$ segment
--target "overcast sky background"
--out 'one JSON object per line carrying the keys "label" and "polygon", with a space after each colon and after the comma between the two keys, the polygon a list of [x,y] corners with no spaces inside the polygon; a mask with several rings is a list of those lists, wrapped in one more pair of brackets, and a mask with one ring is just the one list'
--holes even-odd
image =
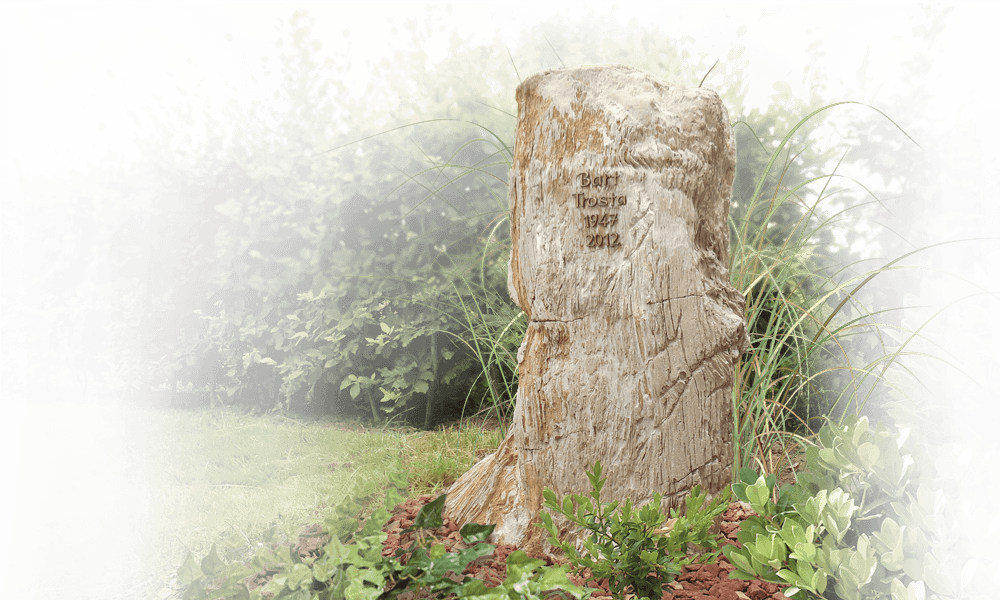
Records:
{"label": "overcast sky background", "polygon": [[[3,157],[17,156],[25,173],[65,174],[69,169],[86,170],[85,160],[94,164],[111,149],[125,152],[127,163],[139,157],[132,143],[135,126],[124,107],[139,111],[151,92],[164,93],[168,106],[175,97],[175,84],[204,94],[216,110],[231,96],[247,107],[251,99],[268,100],[279,83],[276,19],[287,21],[295,9],[304,7],[317,22],[312,36],[323,42],[322,57],[348,52],[354,68],[343,77],[353,96],[361,97],[370,77],[365,62],[392,56],[392,48],[409,50],[410,34],[402,27],[408,16],[423,25],[427,2],[80,3],[76,2],[4,3],[0,6],[0,36],[3,54]],[[868,46],[872,45],[870,76],[885,84],[879,99],[906,88],[898,79],[904,71],[900,64],[925,46],[910,33],[914,25],[929,22],[917,2],[853,3],[815,2],[790,3],[722,2],[621,2],[615,14],[622,26],[635,16],[641,25],[675,37],[692,36],[696,42],[684,46],[696,57],[706,52],[706,65],[725,57],[733,45],[746,45],[747,108],[767,108],[777,80],[791,84],[795,97],[806,98],[802,70],[809,60],[804,48],[815,39],[823,39],[830,98],[840,98],[848,86],[857,90],[856,74]],[[987,105],[999,105],[1000,37],[996,35],[1000,3],[956,4],[939,39],[946,52],[934,59],[931,112],[951,127],[960,104],[972,109],[983,94]],[[431,66],[447,56],[448,36],[452,29],[474,44],[491,42],[497,29],[513,50],[522,32],[559,11],[572,20],[586,14],[581,2],[452,2],[452,16],[445,14],[446,2],[438,2],[432,37],[425,46]],[[846,171],[869,185],[881,186],[879,178],[866,178],[858,167]],[[590,2],[586,6],[606,15],[611,2]],[[264,55],[271,57],[272,78],[262,78]],[[836,143],[840,138],[828,128],[825,143]],[[262,83],[254,86],[251,73]],[[99,121],[108,125],[98,132]]]}

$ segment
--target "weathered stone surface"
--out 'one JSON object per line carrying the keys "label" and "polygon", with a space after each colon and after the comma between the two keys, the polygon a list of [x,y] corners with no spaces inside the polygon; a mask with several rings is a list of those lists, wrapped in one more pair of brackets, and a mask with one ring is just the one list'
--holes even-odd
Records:
{"label": "weathered stone surface", "polygon": [[679,506],[685,493],[697,483],[714,493],[730,483],[732,460],[732,390],[735,361],[748,342],[743,315],[744,299],[729,283],[727,215],[735,167],[735,145],[727,112],[716,92],[667,84],[629,67],[612,65],[544,71],[527,79],[517,89],[518,117],[510,191],[512,253],[509,268],[509,292],[531,320],[519,354],[519,385],[513,425],[497,452],[484,458],[450,488],[445,511],[458,522],[496,523],[495,541],[540,550],[546,533],[535,526],[546,486],[560,495],[590,492],[585,469],[599,459],[608,478],[602,500],[630,498],[641,506],[657,491],[665,492],[664,508]]}

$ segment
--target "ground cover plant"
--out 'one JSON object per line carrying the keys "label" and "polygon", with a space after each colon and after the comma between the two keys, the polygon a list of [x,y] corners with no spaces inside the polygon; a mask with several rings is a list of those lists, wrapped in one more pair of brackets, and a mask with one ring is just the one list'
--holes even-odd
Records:
{"label": "ground cover plant", "polygon": [[[799,128],[793,123],[757,178],[744,214],[764,216],[730,221],[734,233],[730,272],[735,286],[747,296],[747,320],[753,344],[739,364],[734,392],[734,495],[754,506],[762,518],[753,531],[769,538],[746,539],[742,553],[726,553],[744,571],[795,583],[795,598],[918,597],[921,582],[940,598],[990,597],[997,559],[985,559],[996,546],[997,493],[981,475],[991,464],[985,447],[966,454],[976,430],[974,398],[992,394],[994,359],[975,348],[981,319],[949,322],[956,308],[974,312],[961,295],[928,283],[919,299],[903,296],[909,322],[872,325],[871,303],[859,302],[858,288],[885,270],[933,272],[989,299],[993,294],[969,272],[900,264],[866,271],[857,263],[835,274],[813,261],[818,249],[804,235],[817,206],[801,199],[808,184],[833,180],[816,173],[786,188],[771,172],[812,119],[825,118],[835,103],[803,108]],[[78,439],[65,452],[77,458],[90,454],[104,466],[112,455],[135,489],[155,492],[127,503],[134,510],[151,507],[145,535],[129,537],[131,563],[85,582],[92,597],[246,597],[238,584],[241,560],[278,566],[268,588],[279,597],[377,597],[406,580],[446,593],[542,597],[560,585],[576,596],[587,591],[569,588],[563,571],[539,567],[524,555],[510,556],[508,582],[492,593],[475,583],[446,577],[476,555],[491,526],[470,524],[461,533],[473,552],[454,558],[433,547],[413,551],[407,564],[375,557],[379,528],[393,504],[407,497],[427,493],[437,496],[481,454],[494,449],[506,432],[472,428],[433,434],[365,420],[345,431],[331,421],[313,422],[290,412],[252,415],[209,400],[209,410],[149,413],[121,407],[104,407],[107,429],[95,439]],[[488,380],[486,405],[502,425],[509,417],[516,387],[515,351],[525,323],[503,294],[462,277],[473,267],[503,270],[503,239],[485,244],[477,264],[460,264],[444,282],[456,292],[449,298],[464,330],[457,342],[466,346]],[[47,538],[59,539],[73,515],[47,515],[36,589],[81,586],[71,571],[61,572]],[[793,440],[804,449],[810,470],[796,487],[777,489],[769,449]],[[277,536],[293,540],[318,512],[332,536],[321,557],[307,564],[273,541]],[[867,364],[842,344],[856,334],[879,335],[889,329],[900,329],[896,348],[883,343],[884,354]],[[890,424],[872,428],[858,415],[873,398],[869,379],[883,380],[890,391]],[[776,245],[766,225],[789,203],[806,209]],[[851,384],[812,396],[808,393],[826,371],[847,371]],[[947,422],[958,448],[900,434],[924,428],[935,436]],[[638,522],[625,517],[610,548],[627,548],[629,534],[645,530],[641,510]],[[941,377],[946,363],[956,374],[956,395],[925,384]],[[373,320],[372,344],[387,343],[398,323]],[[894,478],[872,458],[897,453],[891,465],[919,464]],[[315,293],[297,309],[319,328]],[[925,548],[926,532],[936,535],[930,555],[916,570],[911,562]],[[829,304],[840,298],[852,300],[863,316],[852,315]],[[853,515],[854,500],[879,527],[860,526]],[[67,465],[62,498],[73,498],[71,472],[83,464]],[[348,391],[376,384],[356,377],[340,383]],[[996,254],[979,269],[1000,278]],[[433,507],[421,516],[417,529],[435,523]],[[966,345],[959,352],[941,352],[949,339]],[[506,161],[511,149],[497,140],[496,151]],[[814,434],[811,414],[827,415]],[[925,513],[894,507],[914,503]],[[827,499],[809,504],[802,493]],[[928,484],[943,493],[928,496]],[[228,576],[221,589],[207,590]],[[142,436],[123,435],[142,428]],[[897,581],[881,581],[890,572]]]}

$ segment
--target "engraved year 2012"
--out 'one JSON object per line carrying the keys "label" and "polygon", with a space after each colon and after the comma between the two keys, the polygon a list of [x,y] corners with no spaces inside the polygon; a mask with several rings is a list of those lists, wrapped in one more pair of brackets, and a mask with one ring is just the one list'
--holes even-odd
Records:
{"label": "engraved year 2012", "polygon": [[604,247],[609,248],[615,248],[621,246],[619,233],[611,232],[610,233],[600,234],[586,234],[586,245],[590,248],[600,248]]}

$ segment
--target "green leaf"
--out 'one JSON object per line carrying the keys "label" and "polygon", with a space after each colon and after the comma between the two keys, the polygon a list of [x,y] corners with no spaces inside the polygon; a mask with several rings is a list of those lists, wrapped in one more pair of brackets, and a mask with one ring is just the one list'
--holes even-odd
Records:
{"label": "green leaf", "polygon": [[794,545],[794,550],[789,556],[796,559],[796,560],[805,561],[812,563],[816,561],[817,551],[816,546],[810,542],[801,542]]}
{"label": "green leaf", "polygon": [[215,547],[215,543],[213,541],[212,547],[207,556],[201,560],[201,569],[207,577],[217,577],[222,573],[225,568],[225,564],[221,561]]}
{"label": "green leaf", "polygon": [[191,585],[205,578],[205,573],[201,570],[201,566],[195,561],[194,555],[189,550],[184,557],[184,561],[177,570],[177,579],[182,585],[187,586]]}
{"label": "green leaf", "polygon": [[286,585],[289,589],[294,590],[311,587],[312,579],[312,570],[309,566],[299,563],[294,565],[287,574]]}
{"label": "green leaf", "polygon": [[404,531],[409,531],[420,528],[431,529],[443,526],[443,519],[442,514],[447,494],[443,494],[423,506],[414,520],[412,525]]}
{"label": "green leaf", "polygon": [[858,448],[858,454],[864,468],[871,469],[877,462],[881,452],[877,446],[868,442],[864,442]]}
{"label": "green leaf", "polygon": [[747,496],[752,507],[758,512],[764,514],[760,509],[768,504],[770,497],[770,491],[766,484],[765,478],[761,476],[754,485],[750,486],[746,489]]}
{"label": "green leaf", "polygon": [[484,525],[473,523],[466,523],[460,530],[460,534],[465,544],[470,546],[481,542],[485,542],[493,532],[495,528],[495,524]]}
{"label": "green leaf", "polygon": [[434,544],[431,548],[429,552],[429,558],[433,561],[439,560],[446,554],[447,550],[445,544]]}
{"label": "green leaf", "polygon": [[755,573],[750,561],[742,552],[734,546],[730,545],[724,546],[724,553],[729,561],[736,567],[742,571],[749,573]]}
{"label": "green leaf", "polygon": [[903,571],[906,576],[914,580],[923,580],[924,576],[924,564],[923,560],[914,558],[909,558],[903,561]]}
{"label": "green leaf", "polygon": [[563,498],[561,508],[561,512],[566,515],[571,515],[574,511],[574,507],[571,496],[567,496]]}

